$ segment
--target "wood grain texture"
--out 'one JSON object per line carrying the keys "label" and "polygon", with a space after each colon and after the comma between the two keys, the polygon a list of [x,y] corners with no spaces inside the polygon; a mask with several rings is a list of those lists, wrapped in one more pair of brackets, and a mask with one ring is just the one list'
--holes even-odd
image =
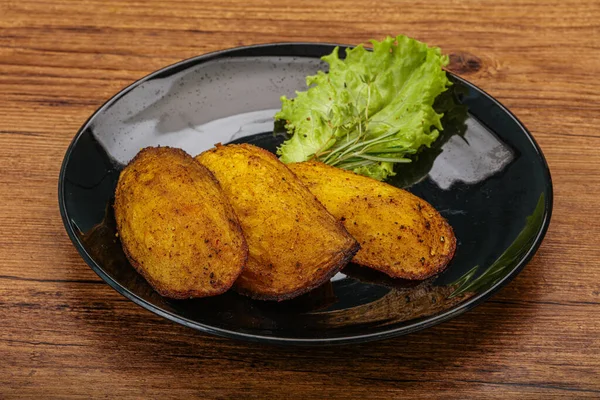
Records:
{"label": "wood grain texture", "polygon": [[[397,398],[600,398],[600,245],[599,199],[600,193],[600,83],[600,2],[588,0],[536,1],[321,1],[243,0],[211,1],[140,1],[2,0],[0,8],[0,398],[85,398],[89,397],[156,398]],[[78,255],[64,231],[57,206],[57,178],[63,155],[77,129],[96,108],[121,88],[155,69],[188,57],[233,46],[280,41],[310,41],[356,43],[400,32],[440,47],[453,56],[455,70],[503,102],[525,123],[546,153],[555,186],[555,210],[550,230],[538,254],[517,279],[484,305],[448,323],[408,336],[365,345],[303,350],[267,347],[205,336],[162,319],[130,303],[98,279]]]}

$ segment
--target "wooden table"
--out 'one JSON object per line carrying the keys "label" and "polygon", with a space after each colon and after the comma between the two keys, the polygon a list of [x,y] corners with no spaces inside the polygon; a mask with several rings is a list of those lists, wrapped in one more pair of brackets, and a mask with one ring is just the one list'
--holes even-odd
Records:
{"label": "wooden table", "polygon": [[[463,1],[441,2],[340,0],[336,1],[139,1],[4,0],[0,2],[0,320],[0,398],[75,397],[172,398],[391,398],[403,396],[415,398],[600,398],[600,171],[600,2],[587,0],[537,1]],[[363,345],[314,349],[276,348],[206,336],[157,317],[130,302],[102,282],[80,258],[64,231],[57,205],[57,179],[63,155],[77,129],[96,108],[121,88],[156,69],[191,56],[235,46],[278,41],[314,41],[355,43],[400,32],[441,47],[445,53],[454,54],[452,69],[498,98],[525,123],[546,153],[555,186],[555,210],[550,230],[536,257],[516,280],[485,304],[451,322],[405,337]]]}

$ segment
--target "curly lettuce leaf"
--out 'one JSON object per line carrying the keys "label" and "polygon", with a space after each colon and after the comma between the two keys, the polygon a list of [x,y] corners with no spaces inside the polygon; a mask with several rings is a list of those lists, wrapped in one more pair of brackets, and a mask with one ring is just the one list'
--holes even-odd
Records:
{"label": "curly lettuce leaf", "polygon": [[315,159],[381,180],[393,174],[393,164],[400,162],[410,162],[410,156],[416,153],[423,147],[429,147],[437,138],[442,127],[440,121],[442,115],[434,111],[433,102],[450,84],[442,67],[448,64],[447,57],[443,56],[439,48],[433,48],[413,39],[400,35],[395,38],[389,37],[380,42],[372,40],[373,51],[366,50],[362,45],[346,50],[346,59],[339,59],[339,47],[322,59],[329,64],[329,73],[321,71],[306,79],[308,90],[296,93],[296,97],[292,99],[281,97],[282,109],[274,116],[278,120],[284,121],[286,130],[292,135],[277,151],[283,163],[298,162]]}

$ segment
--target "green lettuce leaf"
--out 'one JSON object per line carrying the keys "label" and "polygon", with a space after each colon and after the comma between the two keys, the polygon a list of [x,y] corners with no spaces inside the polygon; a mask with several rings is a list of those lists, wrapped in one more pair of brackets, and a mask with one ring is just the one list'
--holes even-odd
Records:
{"label": "green lettuce leaf", "polygon": [[410,156],[416,153],[423,147],[429,147],[437,138],[442,127],[440,121],[442,115],[435,112],[433,108],[434,99],[450,85],[443,68],[448,62],[447,57],[442,55],[439,48],[433,48],[413,39],[400,35],[395,38],[389,37],[380,42],[372,40],[373,51],[366,50],[362,45],[346,50],[346,59],[339,59],[339,48],[323,58],[329,65],[329,73],[321,71],[306,79],[308,90],[296,93],[296,97],[292,99],[281,97],[282,108],[274,117],[284,122],[286,130],[292,135],[277,151],[283,163],[299,162],[314,159],[381,180],[393,174],[393,164],[401,162],[410,162]]}

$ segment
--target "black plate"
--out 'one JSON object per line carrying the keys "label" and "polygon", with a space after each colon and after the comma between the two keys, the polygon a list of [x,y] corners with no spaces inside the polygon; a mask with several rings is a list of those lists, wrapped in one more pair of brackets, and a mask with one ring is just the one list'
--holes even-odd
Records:
{"label": "black plate", "polygon": [[142,147],[161,145],[180,147],[194,156],[218,142],[249,142],[273,151],[283,138],[273,133],[273,115],[280,106],[279,96],[303,89],[305,77],[325,67],[318,57],[331,52],[334,46],[327,44],[271,44],[221,51],[186,60],[149,75],[120,92],[100,108],[82,127],[67,150],[59,179],[59,197],[60,209],[67,232],[83,258],[97,274],[118,292],[145,308],[178,323],[209,333],[236,338],[274,343],[321,344],[359,342],[401,335],[431,326],[456,316],[479,304],[517,275],[539,247],[550,221],[552,202],[552,186],[548,168],[540,149],[523,125],[504,107],[484,92],[456,76],[450,76],[455,84],[435,105],[444,111],[444,134],[435,147],[424,152],[416,162],[398,169],[398,175],[389,183],[406,188],[435,206],[454,228],[458,241],[456,256],[445,272],[425,282],[393,280],[373,271],[351,265],[325,285],[299,298],[281,303],[254,301],[231,292],[212,298],[178,301],[160,297],[128,263],[117,240],[112,207],[114,191],[120,170]]}

